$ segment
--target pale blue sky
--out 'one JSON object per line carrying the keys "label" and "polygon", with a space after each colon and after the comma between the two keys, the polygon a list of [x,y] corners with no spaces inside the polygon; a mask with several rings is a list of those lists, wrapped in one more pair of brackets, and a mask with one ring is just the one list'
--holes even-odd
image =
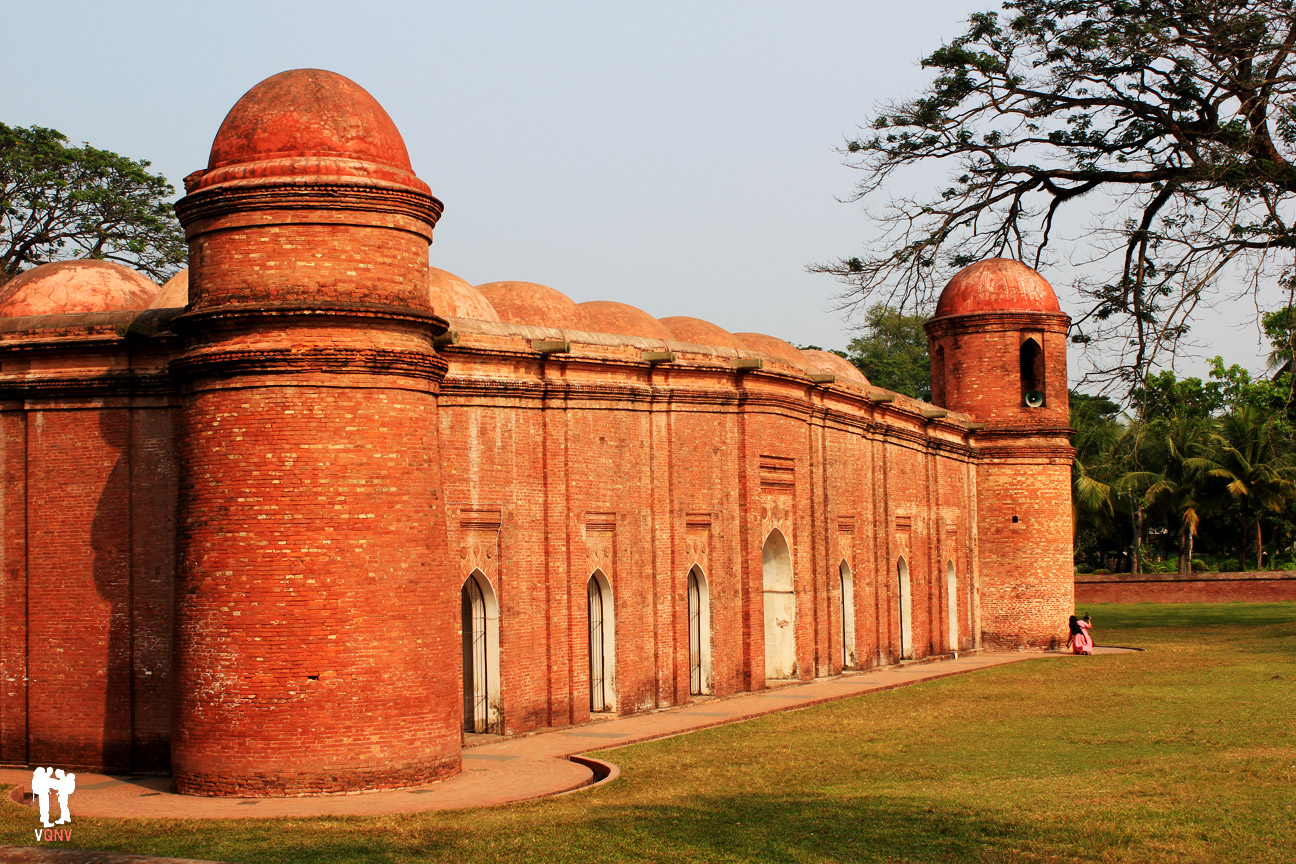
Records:
{"label": "pale blue sky", "polygon": [[[328,68],[356,80],[381,102],[403,133],[416,171],[447,205],[431,254],[432,263],[475,283],[511,279],[546,283],[577,300],[610,299],[637,305],[655,316],[694,315],[735,331],[765,332],[796,342],[844,348],[851,328],[833,308],[838,283],[804,271],[807,264],[853,253],[871,226],[857,205],[839,203],[856,179],[835,151],[879,101],[911,95],[929,78],[917,61],[962,30],[968,13],[995,6],[990,2],[679,2],[621,3],[425,2],[94,3],[54,1],[6,8],[6,86],[0,93],[0,121],[55,127],[74,139],[150,161],[178,187],[184,175],[205,165],[212,138],[227,110],[253,84],[285,68]],[[1260,369],[1254,333],[1212,328],[1209,351]],[[1068,287],[1053,279],[1066,308]]]}

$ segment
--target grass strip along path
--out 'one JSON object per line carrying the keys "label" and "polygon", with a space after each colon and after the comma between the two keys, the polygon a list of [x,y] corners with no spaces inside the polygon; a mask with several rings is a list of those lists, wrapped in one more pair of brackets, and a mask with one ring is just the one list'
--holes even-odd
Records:
{"label": "grass strip along path", "polygon": [[[616,783],[574,795],[488,809],[378,817],[221,821],[75,820],[77,847],[245,862],[494,862],[894,861],[899,862],[1290,862],[1296,828],[1296,604],[1093,605],[1097,643],[1145,647],[1143,653],[1082,658],[1043,658],[601,753],[623,771]],[[0,809],[0,843],[30,844],[31,812],[7,802]]]}

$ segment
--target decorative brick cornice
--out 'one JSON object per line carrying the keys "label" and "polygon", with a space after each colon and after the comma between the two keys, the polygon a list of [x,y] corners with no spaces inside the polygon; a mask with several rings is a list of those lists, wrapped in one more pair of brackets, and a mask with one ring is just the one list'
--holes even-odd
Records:
{"label": "decorative brick cornice", "polygon": [[354,348],[323,345],[297,347],[233,349],[223,347],[206,351],[192,351],[173,360],[169,368],[173,375],[189,379],[254,375],[301,374],[318,373],[383,375],[419,378],[439,382],[447,369],[446,361],[431,351],[425,352],[376,348]]}
{"label": "decorative brick cornice", "polygon": [[1038,312],[987,312],[935,318],[925,322],[924,328],[929,338],[960,332],[981,332],[985,331],[1039,329],[1065,333],[1070,326],[1070,317],[1064,313]]}
{"label": "decorative brick cornice", "polygon": [[141,395],[172,395],[176,393],[175,382],[164,372],[156,370],[111,372],[89,375],[79,374],[28,376],[0,376],[0,399],[68,398],[79,397],[102,398],[110,396]]}
{"label": "decorative brick cornice", "polygon": [[1075,448],[1067,444],[1023,443],[1017,444],[1003,443],[977,447],[981,459],[1008,459],[1035,462],[1046,461],[1063,461],[1069,464],[1074,460]]}
{"label": "decorative brick cornice", "polygon": [[370,324],[381,321],[410,325],[425,329],[434,337],[446,331],[448,325],[445,319],[432,313],[408,307],[332,301],[318,301],[307,306],[299,303],[267,303],[228,305],[196,311],[188,311],[172,320],[171,327],[174,331],[192,337],[211,330],[236,329],[279,319],[295,319],[301,322],[317,320],[329,324],[348,322]]}
{"label": "decorative brick cornice", "polygon": [[292,222],[330,221],[326,215],[338,212],[384,214],[412,219],[427,226],[429,236],[445,207],[438,198],[409,189],[378,185],[373,186],[347,183],[300,182],[233,186],[226,185],[198,191],[178,201],[175,206],[177,216],[190,237],[207,229],[210,223],[238,214],[271,211],[293,211]]}

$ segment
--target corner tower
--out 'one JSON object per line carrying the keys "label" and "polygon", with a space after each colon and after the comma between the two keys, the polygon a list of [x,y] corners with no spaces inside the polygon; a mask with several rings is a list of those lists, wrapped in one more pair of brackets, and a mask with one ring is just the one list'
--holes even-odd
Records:
{"label": "corner tower", "polygon": [[1014,260],[993,259],[970,265],[953,277],[941,294],[934,317],[925,325],[930,347],[933,402],[940,406],[970,414],[986,428],[976,434],[977,464],[976,515],[978,536],[982,638],[985,645],[1002,648],[1048,647],[1064,638],[1073,603],[1071,480],[1072,448],[1070,444],[1066,356],[1066,336],[1070,319],[1061,310],[1051,286],[1034,270]]}
{"label": "corner tower", "polygon": [[402,137],[380,105],[352,80],[321,70],[295,70],[271,77],[243,95],[219,127],[207,168],[185,178],[187,196],[176,205],[190,244],[189,305],[177,322],[190,346],[171,366],[183,392],[177,436],[180,456],[172,762],[176,791],[204,795],[301,795],[408,786],[459,770],[457,587],[446,579],[436,395],[446,367],[432,346],[446,324],[432,313],[428,297],[428,246],[443,206],[412,170]]}

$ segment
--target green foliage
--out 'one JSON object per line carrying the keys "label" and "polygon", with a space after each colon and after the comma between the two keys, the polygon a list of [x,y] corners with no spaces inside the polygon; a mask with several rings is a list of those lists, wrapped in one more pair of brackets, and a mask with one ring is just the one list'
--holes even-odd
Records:
{"label": "green foliage", "polygon": [[86,144],[74,148],[60,132],[42,127],[10,127],[0,122],[0,285],[32,266],[67,258],[98,258],[122,263],[163,281],[183,267],[187,252],[185,239],[169,201],[175,190],[162,176],[148,173],[148,162],[133,160]]}
{"label": "green foliage", "polygon": [[867,310],[862,334],[850,342],[845,356],[876,386],[924,400],[931,400],[930,360],[928,353],[928,343],[923,326],[928,316],[908,314],[879,303]]}
{"label": "green foliage", "polygon": [[[1072,395],[1076,456],[1073,478],[1077,562],[1092,567],[1115,565],[1111,549],[1130,549],[1128,558],[1152,572],[1166,565],[1158,564],[1175,552],[1181,572],[1198,565],[1194,556],[1199,538],[1209,560],[1230,553],[1233,568],[1272,566],[1280,559],[1296,557],[1296,427],[1292,413],[1292,368],[1279,368],[1274,380],[1254,379],[1239,365],[1226,366],[1218,356],[1212,362],[1208,379],[1179,378],[1170,370],[1148,376],[1130,399],[1137,418],[1120,424],[1107,403],[1083,394]],[[1277,355],[1290,340],[1290,309],[1263,316]],[[1115,514],[1129,514],[1128,525]]]}
{"label": "green foliage", "polygon": [[[1296,232],[1296,15],[1292,0],[1009,0],[1002,11],[972,15],[964,34],[933,51],[923,62],[935,77],[917,98],[883,105],[845,149],[849,164],[863,172],[855,199],[884,206],[878,217],[889,230],[859,254],[811,269],[834,274],[850,285],[849,302],[923,306],[959,267],[990,256],[1009,256],[1036,266],[1047,264],[1059,240],[1054,223],[1060,212],[1103,213],[1094,226],[1063,246],[1065,256],[1089,259],[1092,277],[1076,285],[1086,305],[1078,313],[1073,339],[1109,351],[1095,356],[1104,382],[1135,388],[1169,358],[1226,265],[1240,269],[1261,285],[1288,267]],[[924,195],[897,199],[896,184],[940,166],[948,176]]]}

